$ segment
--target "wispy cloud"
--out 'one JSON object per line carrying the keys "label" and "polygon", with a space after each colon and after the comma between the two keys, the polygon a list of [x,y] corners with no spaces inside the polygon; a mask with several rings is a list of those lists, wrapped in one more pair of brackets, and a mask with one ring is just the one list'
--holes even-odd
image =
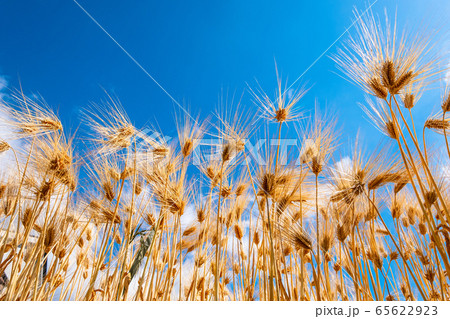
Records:
{"label": "wispy cloud", "polygon": [[7,87],[8,83],[6,79],[6,77],[0,75],[0,93]]}
{"label": "wispy cloud", "polygon": [[[10,131],[8,127],[4,125],[5,121],[9,116],[4,112],[4,108],[2,106],[3,100],[7,94],[6,92],[8,86],[8,82],[6,77],[0,74],[0,139],[2,139],[6,136],[10,135]],[[11,152],[7,152],[0,155],[0,178],[5,176],[9,172],[12,167],[13,159]]]}

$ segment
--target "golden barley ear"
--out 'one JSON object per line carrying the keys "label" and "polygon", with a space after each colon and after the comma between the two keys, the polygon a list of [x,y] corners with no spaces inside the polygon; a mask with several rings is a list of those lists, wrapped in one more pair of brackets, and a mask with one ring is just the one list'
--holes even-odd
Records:
{"label": "golden barley ear", "polygon": [[11,148],[9,144],[6,142],[2,140],[0,140],[0,154],[5,152],[7,151]]}
{"label": "golden barley ear", "polygon": [[450,112],[450,91],[445,97],[443,100],[442,105],[441,103],[441,108],[444,114],[448,112]]}

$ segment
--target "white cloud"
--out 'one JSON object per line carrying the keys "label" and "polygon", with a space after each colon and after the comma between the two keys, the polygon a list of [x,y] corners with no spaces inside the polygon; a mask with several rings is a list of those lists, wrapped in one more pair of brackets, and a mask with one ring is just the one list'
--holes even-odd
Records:
{"label": "white cloud", "polygon": [[[450,86],[450,61],[449,61],[446,66],[447,67],[446,70],[444,77],[444,81],[446,85],[446,86]],[[450,49],[447,49],[447,52],[443,54],[448,57],[450,54]]]}
{"label": "white cloud", "polygon": [[[6,141],[11,147],[17,151],[24,147],[23,143],[18,140],[15,133],[11,129],[10,125],[8,125],[8,121],[9,117],[8,113],[5,109],[4,105],[5,103],[5,99],[8,95],[7,91],[9,84],[5,76],[0,75],[0,140]],[[0,180],[9,177],[13,172],[17,172],[17,164],[13,152],[10,150],[0,155]]]}
{"label": "white cloud", "polygon": [[0,75],[0,94],[1,94],[3,90],[7,88],[8,83],[5,77]]}
{"label": "white cloud", "polygon": [[448,68],[449,68],[446,73],[445,76],[444,80],[446,84],[446,85],[450,85],[450,64],[449,62]]}
{"label": "white cloud", "polygon": [[[6,125],[4,125],[4,120],[8,118],[4,111],[2,106],[3,104],[2,100],[6,94],[5,92],[7,88],[8,83],[5,77],[0,75],[0,119],[3,121],[0,121],[0,140],[5,138],[5,136],[11,135]],[[2,178],[11,168],[12,161],[13,159],[12,155],[10,151],[6,152],[7,153],[0,154],[0,178]]]}
{"label": "white cloud", "polygon": [[450,180],[450,166],[445,166],[442,168],[443,172],[443,178],[447,180]]}

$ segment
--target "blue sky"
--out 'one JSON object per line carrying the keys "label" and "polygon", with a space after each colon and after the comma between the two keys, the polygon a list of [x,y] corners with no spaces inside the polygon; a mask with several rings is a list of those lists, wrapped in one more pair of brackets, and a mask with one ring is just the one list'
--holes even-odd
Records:
{"label": "blue sky", "polygon": [[[290,83],[305,71],[342,33],[351,24],[354,5],[361,11],[373,2],[340,0],[305,1],[156,1],[79,0],[80,4],[179,102],[188,106],[192,113],[204,117],[216,108],[221,90],[239,95],[246,90],[246,83],[254,87],[256,78],[266,92],[273,92],[276,86],[275,59],[282,77]],[[162,90],[118,48],[116,44],[92,22],[72,0],[5,1],[0,2],[0,75],[7,80],[9,87],[18,87],[20,82],[26,93],[40,93],[50,105],[56,108],[64,123],[70,127],[77,128],[80,109],[105,97],[102,87],[120,99],[132,121],[139,127],[149,124],[158,125],[167,135],[176,135],[174,115],[178,108]],[[303,76],[300,83],[307,82],[311,89],[300,104],[306,110],[313,110],[316,98],[322,107],[338,115],[344,130],[344,140],[353,137],[359,129],[368,144],[377,144],[381,136],[365,119],[357,103],[364,101],[364,95],[357,87],[340,77],[335,65],[328,56],[336,51],[339,42]],[[386,7],[391,17],[397,12],[399,25],[415,26],[424,20],[433,28],[439,26],[446,31],[450,9],[449,1],[400,0],[396,1],[378,0],[373,7],[373,12],[381,15]],[[438,104],[440,89],[423,97],[415,112],[424,119]],[[243,104],[256,111],[250,100],[249,94],[244,92]]]}

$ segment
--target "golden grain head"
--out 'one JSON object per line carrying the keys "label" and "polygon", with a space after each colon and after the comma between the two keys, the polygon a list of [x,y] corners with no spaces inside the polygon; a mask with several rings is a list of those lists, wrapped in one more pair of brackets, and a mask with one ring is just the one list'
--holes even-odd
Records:
{"label": "golden grain head", "polygon": [[242,229],[240,225],[236,224],[234,226],[234,231],[235,235],[238,240],[242,240],[244,234]]}
{"label": "golden grain head", "polygon": [[435,131],[441,134],[444,134],[445,129],[446,130],[448,131],[450,128],[450,122],[448,119],[430,118],[428,119],[427,119],[424,125],[424,127]]}
{"label": "golden grain head", "polygon": [[415,103],[415,96],[412,94],[405,94],[403,98],[403,101],[404,107],[408,109],[412,109]]}
{"label": "golden grain head", "polygon": [[450,93],[448,93],[444,99],[441,105],[442,110],[444,114],[450,111]]}
{"label": "golden grain head", "polygon": [[0,184],[0,201],[3,198],[6,193],[7,189],[7,185],[3,184]]}
{"label": "golden grain head", "polygon": [[0,154],[5,152],[9,150],[11,148],[9,144],[7,142],[0,140]]}
{"label": "golden grain head", "polygon": [[372,78],[370,79],[369,79],[367,84],[372,91],[373,95],[381,99],[386,99],[388,94],[388,92],[387,90],[381,83],[378,79],[379,78]]}
{"label": "golden grain head", "polygon": [[380,76],[384,87],[391,91],[392,87],[395,85],[396,73],[395,67],[393,62],[389,60],[387,60],[382,64],[381,69],[381,74]]}
{"label": "golden grain head", "polygon": [[194,233],[196,230],[197,229],[195,225],[191,226],[185,229],[183,233],[183,236],[188,236]]}

